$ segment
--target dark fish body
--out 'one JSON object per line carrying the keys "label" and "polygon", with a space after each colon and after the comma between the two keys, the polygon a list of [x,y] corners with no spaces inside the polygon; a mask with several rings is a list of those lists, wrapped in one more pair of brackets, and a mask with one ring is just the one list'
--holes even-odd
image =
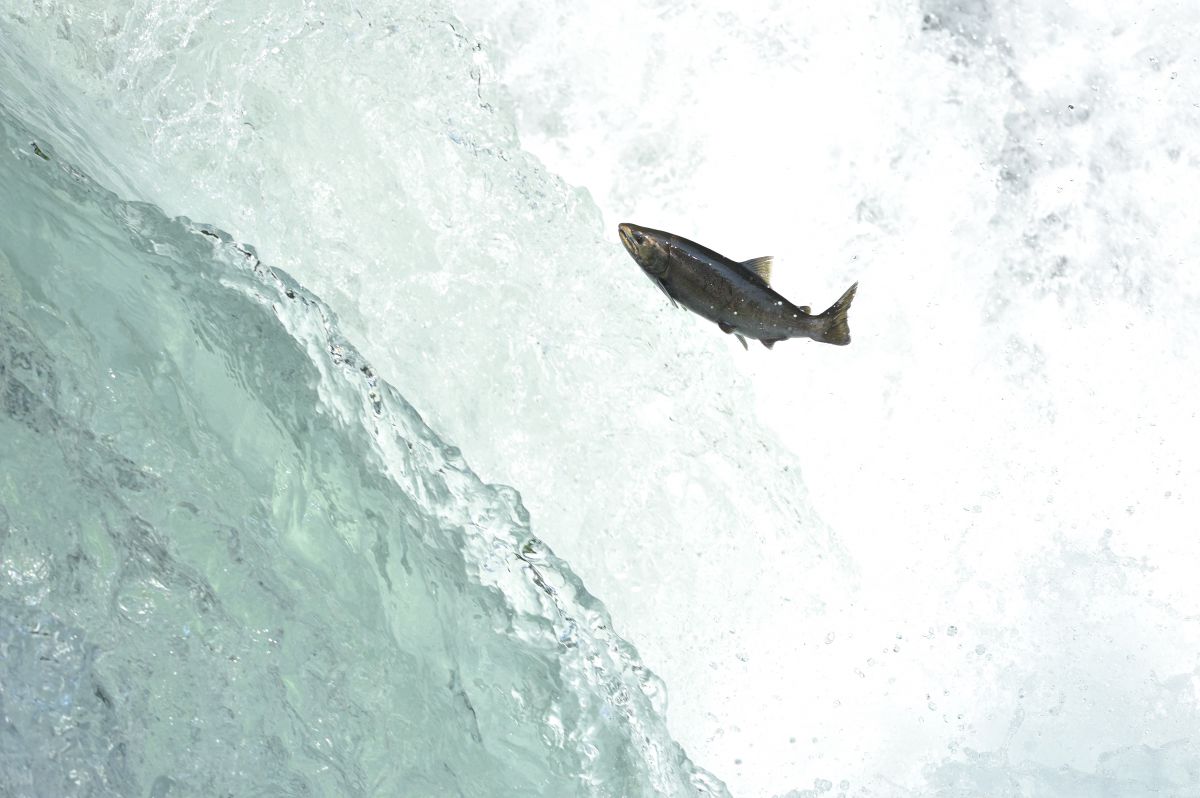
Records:
{"label": "dark fish body", "polygon": [[626,249],[647,275],[676,303],[717,324],[724,332],[737,335],[744,345],[746,337],[759,340],[769,348],[782,339],[805,337],[829,344],[844,345],[850,342],[846,314],[858,288],[856,282],[824,313],[813,315],[808,307],[794,305],[770,287],[771,257],[759,258],[740,263],[677,235],[626,223],[619,226],[619,234]]}

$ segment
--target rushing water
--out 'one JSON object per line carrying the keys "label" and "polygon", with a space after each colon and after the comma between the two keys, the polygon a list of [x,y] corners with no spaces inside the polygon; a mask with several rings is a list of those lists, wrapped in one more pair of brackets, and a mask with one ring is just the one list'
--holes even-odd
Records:
{"label": "rushing water", "polygon": [[[0,790],[17,795],[629,795],[722,793],[718,774],[736,795],[1191,796],[1200,793],[1200,593],[1195,588],[1200,372],[1194,186],[1200,185],[1200,73],[1191,51],[1200,18],[1187,4],[1085,10],[1049,3],[868,2],[802,9],[775,2],[454,3],[16,2],[0,2],[0,390]],[[676,230],[741,258],[775,253],[777,284],[797,301],[823,306],[860,279],[848,349],[791,343],[747,354],[712,327],[669,308],[619,248],[611,224],[624,219]]]}
{"label": "rushing water", "polygon": [[5,728],[0,794],[9,795],[419,795],[721,793],[719,783],[693,770],[662,728],[660,684],[612,632],[606,612],[530,530],[514,491],[482,484],[340,335],[331,311],[295,282],[219,232],[104,192],[9,117],[0,118],[0,176],[7,191],[0,258],[2,443],[0,644]]}

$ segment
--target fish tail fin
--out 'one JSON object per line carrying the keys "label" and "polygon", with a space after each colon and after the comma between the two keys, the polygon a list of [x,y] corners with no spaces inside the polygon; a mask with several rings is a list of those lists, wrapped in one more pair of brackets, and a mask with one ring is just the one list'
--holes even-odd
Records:
{"label": "fish tail fin", "polygon": [[817,317],[825,322],[823,329],[818,335],[813,337],[818,341],[836,345],[845,345],[850,343],[847,313],[856,294],[858,283],[856,282],[829,308]]}

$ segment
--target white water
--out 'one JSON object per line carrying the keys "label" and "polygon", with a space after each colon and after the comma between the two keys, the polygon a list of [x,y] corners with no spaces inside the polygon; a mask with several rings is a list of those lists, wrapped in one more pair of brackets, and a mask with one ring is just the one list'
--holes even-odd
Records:
{"label": "white water", "polygon": [[[669,728],[694,759],[746,796],[825,788],[850,795],[1190,795],[1200,791],[1197,535],[1197,239],[1193,217],[1200,78],[1192,51],[1200,15],[1187,4],[1072,9],[1055,3],[860,3],[817,9],[774,4],[458,3],[454,12],[352,5],[239,9],[230,4],[16,4],[3,29],[37,65],[9,94],[47,99],[88,172],[120,192],[227,228],[331,301],[366,355],[486,478],[519,488],[539,532],[612,610],[616,626],[669,685]],[[619,248],[611,229],[621,219],[674,230],[736,257],[776,254],[776,286],[795,301],[821,306],[859,279],[848,349],[793,342],[747,354],[709,325],[669,309]],[[548,179],[517,145],[594,198]]]}
{"label": "white water", "polygon": [[[716,666],[705,674],[688,643],[642,650],[673,688],[670,721],[678,739],[740,795],[762,795],[846,779],[855,787],[882,777],[885,795],[956,784],[945,761],[963,761],[965,749],[995,752],[1003,794],[1052,794],[1049,775],[1061,767],[1113,777],[1105,787],[1068,775],[1061,794],[1138,794],[1148,770],[1109,752],[1145,744],[1147,761],[1172,744],[1189,752],[1191,775],[1160,769],[1143,789],[1196,791],[1197,720],[1197,456],[1197,227],[1190,218],[1200,174],[1200,70],[1194,50],[1200,10],[1187,4],[1125,4],[862,2],[820,7],[772,2],[730,3],[483,3],[466,0],[455,5],[487,44],[516,103],[523,143],[568,180],[589,187],[604,209],[607,227],[625,219],[686,234],[737,258],[776,254],[776,283],[793,299],[823,308],[853,279],[863,283],[852,315],[853,345],[841,351],[797,343],[745,355],[729,340],[727,353],[752,376],[755,400],[744,408],[770,425],[799,462],[811,505],[850,555],[852,577],[831,592],[811,588],[801,566],[788,588],[824,602],[818,615],[745,603],[739,640],[708,654]],[[713,587],[739,603],[738,585],[755,580],[766,548],[745,529],[730,537],[741,552]],[[652,623],[634,600],[615,612],[636,641]],[[686,334],[711,338],[716,331],[696,320]],[[684,608],[676,628],[697,623]]]}

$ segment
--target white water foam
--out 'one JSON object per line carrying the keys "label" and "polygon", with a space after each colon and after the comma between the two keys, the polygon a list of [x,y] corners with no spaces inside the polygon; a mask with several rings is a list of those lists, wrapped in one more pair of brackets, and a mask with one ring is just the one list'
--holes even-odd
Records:
{"label": "white water foam", "polygon": [[[458,1],[455,8],[480,32],[518,111],[522,142],[568,181],[589,187],[612,225],[627,220],[684,234],[739,259],[774,253],[776,284],[795,301],[823,308],[852,280],[861,280],[845,351],[800,342],[745,354],[728,338],[729,355],[753,378],[755,398],[740,411],[773,427],[801,468],[810,505],[849,553],[853,576],[822,596],[823,612],[780,618],[745,605],[747,648],[724,646],[717,685],[673,678],[688,649],[644,650],[672,686],[672,727],[691,752],[744,796],[846,782],[851,793],[878,781],[877,794],[1055,794],[1050,774],[1066,767],[1061,795],[1143,794],[1121,778],[1180,795],[1197,786],[1194,770],[1139,768],[1128,759],[1197,755],[1197,538],[1197,390],[1198,229],[1189,219],[1200,168],[1200,71],[1188,45],[1200,30],[1200,12],[1188,4],[1105,4],[1104,9],[1048,3],[861,2],[817,7],[770,2],[619,2],[579,9],[575,3]],[[756,558],[728,560],[721,590],[758,579]],[[687,338],[718,337],[711,325],[693,319]]]}
{"label": "white water foam", "polygon": [[[1196,12],[1183,4],[1084,11],[1040,3],[863,3],[803,10],[765,1],[747,4],[613,3],[595,11],[564,2],[455,4],[466,25],[439,11],[373,6],[237,8],[233,3],[32,5],[5,20],[6,36],[74,92],[57,103],[86,166],[113,187],[229,229],[333,302],[369,358],[489,478],[519,487],[539,531],[612,609],[616,625],[669,685],[671,730],[693,757],[744,796],[812,789],[858,795],[1186,795],[1197,789],[1197,669],[1196,512],[1197,276],[1188,266],[1199,242],[1189,214],[1197,168]],[[611,227],[624,219],[677,231],[736,257],[776,254],[776,284],[793,299],[819,307],[860,279],[849,349],[794,343],[746,354],[708,325],[670,309],[620,250]],[[549,178],[518,147],[508,97],[525,147],[600,203]],[[50,91],[32,80],[9,93]]]}

